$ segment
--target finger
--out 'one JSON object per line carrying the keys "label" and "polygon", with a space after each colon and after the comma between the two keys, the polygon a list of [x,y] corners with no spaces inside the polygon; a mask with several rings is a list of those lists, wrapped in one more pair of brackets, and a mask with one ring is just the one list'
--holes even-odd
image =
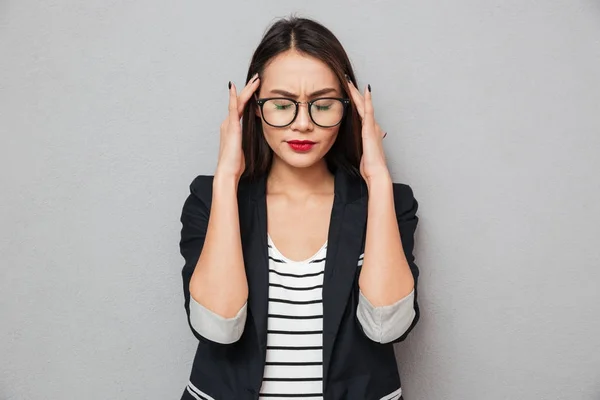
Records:
{"label": "finger", "polygon": [[364,99],[360,92],[359,91],[350,80],[348,83],[349,93],[354,104],[361,118],[364,118]]}
{"label": "finger", "polygon": [[369,127],[371,132],[375,132],[376,129],[374,115],[374,111],[372,101],[371,86],[367,85],[365,89],[364,102],[364,109],[363,126]]}
{"label": "finger", "polygon": [[234,83],[230,81],[229,84],[229,106],[228,108],[229,112],[228,117],[229,115],[230,122],[239,122],[238,109],[237,102],[237,97],[236,88]]}
{"label": "finger", "polygon": [[237,106],[238,110],[238,114],[240,118],[243,114],[244,109],[247,103],[252,96],[260,85],[260,79],[257,72],[249,81],[245,87],[242,90],[238,96]]}

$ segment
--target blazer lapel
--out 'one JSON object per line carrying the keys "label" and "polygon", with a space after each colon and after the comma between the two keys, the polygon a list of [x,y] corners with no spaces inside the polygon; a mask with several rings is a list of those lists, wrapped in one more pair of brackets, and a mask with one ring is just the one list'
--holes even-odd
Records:
{"label": "blazer lapel", "polygon": [[335,198],[330,222],[323,291],[323,361],[324,385],[328,380],[328,375],[335,339],[352,289],[355,282],[358,260],[363,247],[367,213],[367,187],[361,179],[352,177],[339,169],[335,177]]}
{"label": "blazer lapel", "polygon": [[[335,173],[335,193],[328,234],[328,242],[323,289],[323,366],[324,380],[326,384],[335,338],[352,289],[355,282],[358,260],[363,247],[367,212],[367,189],[365,183],[359,178],[353,177],[339,168]],[[248,307],[254,323],[261,353],[266,355],[268,299],[268,256],[267,239],[266,176],[249,184],[239,191],[238,200],[240,204],[240,218],[245,265],[249,288]]]}
{"label": "blazer lapel", "polygon": [[262,354],[266,353],[268,294],[268,266],[267,221],[265,187],[265,177],[249,184],[243,194],[239,197],[239,201],[244,205],[244,215],[240,216],[244,258],[249,290],[248,301],[248,307],[256,329],[256,333]]}

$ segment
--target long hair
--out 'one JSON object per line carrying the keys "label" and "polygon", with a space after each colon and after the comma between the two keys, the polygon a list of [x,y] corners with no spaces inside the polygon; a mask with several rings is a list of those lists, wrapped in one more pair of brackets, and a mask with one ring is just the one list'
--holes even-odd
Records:
{"label": "long hair", "polygon": [[[331,31],[319,23],[305,18],[291,17],[278,20],[266,31],[251,60],[246,79],[246,83],[258,72],[260,77],[268,63],[277,55],[291,49],[320,60],[330,67],[340,81],[344,96],[349,97],[346,75],[356,84],[355,76],[349,59],[342,45]],[[258,106],[253,96],[245,108],[242,121],[242,147],[245,158],[245,169],[242,177],[252,181],[269,172],[273,156],[272,151],[264,137],[260,118],[255,113]],[[331,172],[340,168],[354,176],[360,176],[359,165],[362,154],[361,123],[359,115],[353,103],[352,103],[339,127],[338,137],[324,158]]]}

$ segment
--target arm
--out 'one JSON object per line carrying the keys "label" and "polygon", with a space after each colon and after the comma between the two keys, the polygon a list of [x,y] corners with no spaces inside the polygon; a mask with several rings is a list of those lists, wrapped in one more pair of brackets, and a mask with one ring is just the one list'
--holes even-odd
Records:
{"label": "arm", "polygon": [[[182,271],[186,309],[190,326],[196,337],[201,340],[206,339],[220,343],[230,343],[240,338],[245,322],[248,290],[242,253],[237,202],[237,184],[235,180],[226,180],[215,176],[214,181],[207,177],[198,177],[192,185],[191,192],[184,205],[181,218],[182,225],[180,247],[181,253],[185,260],[185,265]],[[213,321],[221,321],[220,328],[213,326]],[[206,198],[213,198],[210,202]]]}
{"label": "arm", "polygon": [[381,181],[377,183],[373,182],[369,185],[369,199],[367,229],[367,235],[365,245],[364,263],[359,278],[360,297],[357,312],[357,317],[362,329],[368,337],[380,343],[397,342],[405,339],[419,319],[419,310],[417,300],[417,284],[419,271],[413,257],[414,235],[418,221],[416,214],[418,205],[411,188],[407,185],[393,184],[389,181]]}
{"label": "arm", "polygon": [[[219,153],[215,177],[210,181],[206,182],[196,194],[196,198],[190,196],[184,207],[182,218],[183,226],[181,244],[181,251],[187,261],[183,271],[188,319],[196,336],[201,338],[200,329],[209,340],[227,344],[240,338],[246,319],[246,308],[248,296],[248,287],[242,249],[237,194],[238,184],[245,168],[245,162],[242,146],[242,130],[240,119],[249,100],[260,84],[257,72],[252,79],[248,81],[238,97],[236,86],[231,81],[228,83],[229,97],[228,115],[221,125]],[[214,321],[222,329],[211,330]],[[212,193],[209,208],[207,206],[209,193]]]}
{"label": "arm", "polygon": [[402,341],[418,321],[419,313],[416,288],[418,272],[412,253],[414,241],[414,234],[418,220],[416,214],[418,205],[409,186],[405,185],[393,184],[385,160],[385,154],[382,141],[386,134],[375,120],[372,98],[371,85],[366,86],[363,97],[350,78],[346,75],[348,82],[348,90],[353,100],[353,105],[357,110],[362,119],[362,135],[363,152],[360,164],[360,172],[367,184],[369,194],[367,223],[364,258],[364,264],[359,272],[358,283],[360,294],[357,307],[357,317],[361,326],[361,311],[376,310],[373,315],[380,325],[390,321],[381,321],[383,315],[393,311],[397,307],[403,310],[408,307],[399,307],[400,302],[410,304],[412,295],[414,317],[409,309],[403,321],[404,326],[410,321],[410,325],[400,337],[392,338],[392,341]]}
{"label": "arm", "polygon": [[237,315],[248,299],[248,288],[244,264],[241,241],[237,196],[237,182],[233,179],[227,179],[214,176],[211,207],[204,246],[201,252],[190,282],[190,293],[194,299],[208,309],[224,318],[231,318]]}
{"label": "arm", "polygon": [[[364,261],[359,279],[359,287],[366,297],[375,307],[390,305],[405,297],[413,290],[415,282],[403,246],[395,205],[394,186],[390,179],[382,180],[369,184],[369,196]],[[403,202],[408,203],[412,199],[407,199]]]}

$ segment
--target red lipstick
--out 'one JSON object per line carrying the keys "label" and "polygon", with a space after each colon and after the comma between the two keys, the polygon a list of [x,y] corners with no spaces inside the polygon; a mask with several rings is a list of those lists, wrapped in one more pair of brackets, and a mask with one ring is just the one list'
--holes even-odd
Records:
{"label": "red lipstick", "polygon": [[287,141],[287,142],[294,151],[301,152],[306,152],[310,150],[316,143],[312,141],[306,140],[289,140],[291,141]]}

